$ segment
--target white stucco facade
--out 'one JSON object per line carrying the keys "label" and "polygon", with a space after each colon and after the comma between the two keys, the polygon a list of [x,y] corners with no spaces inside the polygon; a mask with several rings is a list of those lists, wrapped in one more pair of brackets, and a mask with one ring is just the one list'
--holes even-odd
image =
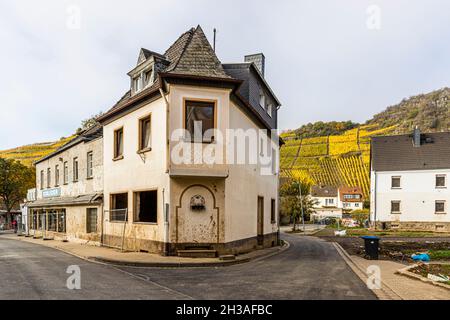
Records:
{"label": "white stucco facade", "polygon": [[[439,228],[439,223],[446,223],[450,222],[450,217],[448,213],[448,205],[450,201],[450,192],[447,179],[450,175],[450,169],[445,169],[441,170],[425,170],[403,171],[376,172],[372,170],[371,175],[371,222],[392,222],[395,227],[398,223],[415,222],[437,223],[436,228]],[[436,187],[436,175],[446,176],[446,182],[445,187]],[[436,213],[436,201],[445,201],[445,211]],[[399,201],[399,212],[391,213],[391,202],[395,202]],[[400,187],[392,187],[392,177],[400,177]]]}

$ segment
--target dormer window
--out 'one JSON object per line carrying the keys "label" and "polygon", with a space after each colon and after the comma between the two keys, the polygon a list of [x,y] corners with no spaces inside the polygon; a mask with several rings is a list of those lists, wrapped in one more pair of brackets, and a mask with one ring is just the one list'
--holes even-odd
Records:
{"label": "dormer window", "polygon": [[133,78],[133,88],[135,93],[141,91],[142,89],[142,84],[141,75],[136,76],[138,77]]}
{"label": "dormer window", "polygon": [[273,107],[273,105],[269,103],[267,106],[267,112],[270,117],[272,117]]}
{"label": "dormer window", "polygon": [[142,71],[134,77],[133,78],[133,85],[132,83],[133,88],[133,92],[136,93],[144,89],[148,86],[152,84],[153,80],[153,71],[152,67]]}
{"label": "dormer window", "polygon": [[259,96],[259,103],[261,107],[265,109],[265,96],[264,92],[260,87]]}

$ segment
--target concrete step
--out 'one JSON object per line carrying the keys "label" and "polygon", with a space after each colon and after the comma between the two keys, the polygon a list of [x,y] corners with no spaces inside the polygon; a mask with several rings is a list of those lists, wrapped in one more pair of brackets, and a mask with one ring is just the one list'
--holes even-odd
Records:
{"label": "concrete step", "polygon": [[215,258],[217,254],[217,250],[197,249],[190,249],[188,250],[178,250],[177,252],[179,257],[202,258]]}

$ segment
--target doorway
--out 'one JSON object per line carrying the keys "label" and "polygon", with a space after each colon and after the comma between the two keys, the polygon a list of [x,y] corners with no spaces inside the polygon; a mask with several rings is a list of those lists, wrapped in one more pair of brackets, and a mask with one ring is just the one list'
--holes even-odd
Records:
{"label": "doorway", "polygon": [[260,196],[258,196],[257,205],[257,241],[258,245],[263,245],[264,235],[264,197]]}

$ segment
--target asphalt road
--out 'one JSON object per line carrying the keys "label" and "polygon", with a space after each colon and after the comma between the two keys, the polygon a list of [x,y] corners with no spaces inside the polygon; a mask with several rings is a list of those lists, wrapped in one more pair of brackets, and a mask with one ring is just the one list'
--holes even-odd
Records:
{"label": "asphalt road", "polygon": [[[351,270],[342,259],[331,244],[316,238],[286,235],[283,237],[290,242],[291,246],[288,250],[268,258],[239,265],[213,268],[166,269],[152,268],[117,267],[93,263],[74,257],[54,249],[20,241],[0,238],[0,299],[376,299],[376,297]],[[81,289],[69,290],[65,284],[70,274],[65,272],[70,265],[78,265],[81,272]]]}

